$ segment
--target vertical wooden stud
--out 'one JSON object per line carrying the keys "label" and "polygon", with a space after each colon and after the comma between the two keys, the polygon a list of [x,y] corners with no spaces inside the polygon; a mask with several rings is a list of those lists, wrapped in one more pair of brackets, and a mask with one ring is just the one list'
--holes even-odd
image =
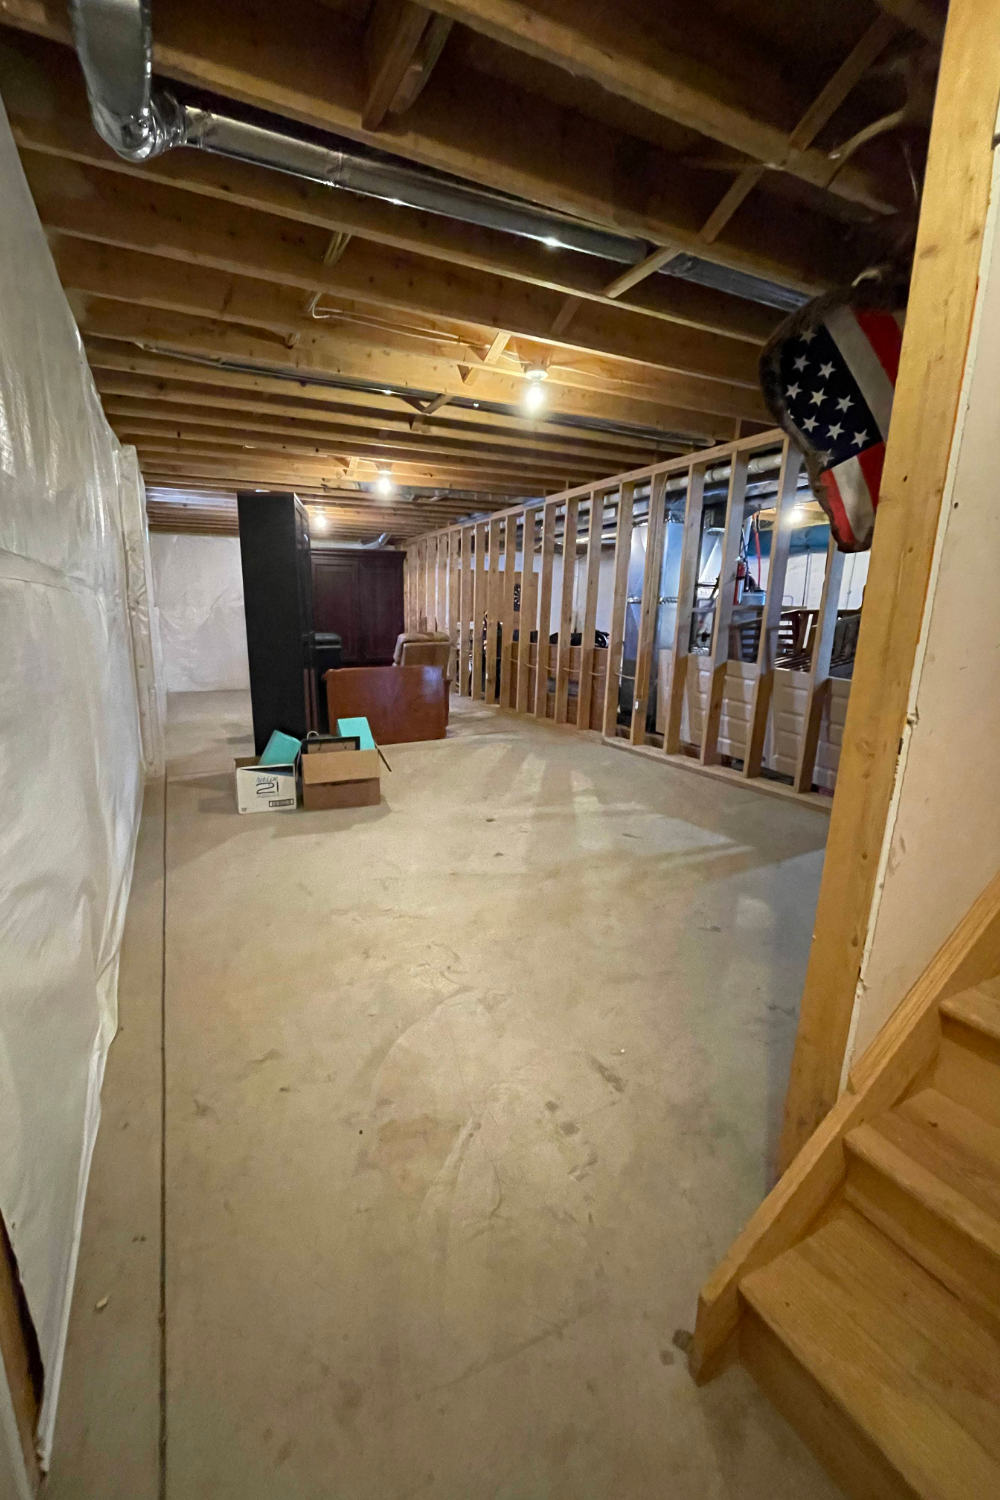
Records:
{"label": "vertical wooden stud", "polygon": [[690,653],[691,630],[701,564],[702,528],[704,505],[705,465],[693,465],[689,471],[681,554],[673,649],[665,718],[664,753],[675,754],[680,751],[683,707]]}
{"label": "vertical wooden stud", "polygon": [[514,620],[514,600],[516,580],[516,544],[518,513],[507,515],[505,523],[504,568],[502,595],[501,624],[500,699],[500,707],[513,707],[514,660],[515,656],[513,642]]}
{"label": "vertical wooden stud", "polygon": [[487,566],[486,549],[488,528],[485,522],[475,526],[474,588],[472,630],[472,659],[473,669],[471,697],[480,701],[484,696],[485,646],[484,621],[487,605]]}
{"label": "vertical wooden stud", "polygon": [[836,549],[832,536],[828,548],[824,581],[819,614],[815,627],[802,734],[794,781],[795,790],[800,793],[811,791],[823,709],[829,691],[832,648],[837,619],[845,554]]}
{"label": "vertical wooden stud", "polygon": [[606,491],[596,490],[591,494],[585,579],[580,678],[577,703],[577,728],[586,730],[590,727],[595,651],[595,638],[601,554],[601,541]]}
{"label": "vertical wooden stud", "polygon": [[493,518],[489,524],[489,537],[486,639],[486,702],[494,706],[496,699],[498,651],[497,626],[500,616],[501,594],[501,582],[499,565],[502,525],[501,519]]}
{"label": "vertical wooden stud", "polygon": [[744,523],[744,507],[749,453],[745,449],[732,453],[731,467],[710,658],[711,672],[708,697],[705,709],[700,759],[702,764],[709,765],[719,761],[718,742],[729,657],[729,636],[733,607],[740,542]]}
{"label": "vertical wooden stud", "polygon": [[[519,617],[518,663],[516,709],[518,713],[528,713],[533,706],[529,701],[529,675],[530,671],[531,635],[536,628],[538,588],[538,575],[534,567],[534,552],[537,527],[537,511],[533,509],[524,512],[522,540],[522,576]],[[541,644],[539,640],[537,657],[540,661]]]}
{"label": "vertical wooden stud", "polygon": [[646,721],[655,633],[657,624],[664,541],[666,474],[658,474],[651,477],[647,531],[646,552],[640,610],[636,670],[630,737],[631,744],[640,745],[646,743]]}
{"label": "vertical wooden stud", "polygon": [[790,514],[794,505],[802,463],[801,453],[786,437],[783,446],[775,505],[766,591],[756,661],[756,670],[743,771],[745,778],[760,776],[765,741],[774,685],[781,612],[791,537]]}
{"label": "vertical wooden stud", "polygon": [[460,581],[462,532],[457,528],[449,531],[448,616],[448,628],[451,646],[451,658],[454,663],[455,688],[459,674],[460,653],[459,642],[460,600]]}
{"label": "vertical wooden stud", "polygon": [[460,583],[459,666],[460,693],[466,697],[471,693],[472,680],[473,636],[472,627],[474,570],[476,559],[474,554],[475,528],[469,525],[462,528],[462,539]]}
{"label": "vertical wooden stud", "polygon": [[567,722],[570,669],[572,622],[577,558],[577,535],[579,498],[571,498],[565,502],[563,537],[563,561],[557,655],[555,705],[554,715],[556,724]]}
{"label": "vertical wooden stud", "polygon": [[629,481],[620,485],[616,529],[614,569],[614,586],[605,691],[603,726],[604,737],[616,737],[620,691],[628,577],[632,539],[634,482]]}
{"label": "vertical wooden stud", "polygon": [[539,589],[538,641],[536,669],[536,691],[534,711],[537,718],[546,718],[549,674],[549,637],[551,630],[552,575],[554,557],[557,502],[545,503],[543,510],[541,566]]}

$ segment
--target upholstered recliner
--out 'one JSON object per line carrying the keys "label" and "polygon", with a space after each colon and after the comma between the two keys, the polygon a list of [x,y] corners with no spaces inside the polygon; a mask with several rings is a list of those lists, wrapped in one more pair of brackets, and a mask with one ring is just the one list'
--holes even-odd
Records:
{"label": "upholstered recliner", "polygon": [[397,639],[393,659],[393,665],[440,666],[447,680],[451,682],[451,642],[447,632],[411,631],[401,633]]}

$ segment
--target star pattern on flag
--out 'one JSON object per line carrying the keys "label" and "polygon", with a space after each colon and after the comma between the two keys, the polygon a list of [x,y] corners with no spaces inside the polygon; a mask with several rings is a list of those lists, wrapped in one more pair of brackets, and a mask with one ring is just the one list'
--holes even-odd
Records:
{"label": "star pattern on flag", "polygon": [[[800,433],[803,442],[814,454],[821,467],[835,467],[882,441],[879,427],[849,366],[826,325],[819,323],[788,340],[781,354],[780,374],[787,418]],[[802,378],[807,368],[813,377]],[[846,425],[848,411],[851,417],[850,426]]]}

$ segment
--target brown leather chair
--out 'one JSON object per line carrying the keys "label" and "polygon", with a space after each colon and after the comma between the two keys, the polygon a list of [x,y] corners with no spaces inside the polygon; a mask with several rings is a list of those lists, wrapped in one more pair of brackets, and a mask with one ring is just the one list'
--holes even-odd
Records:
{"label": "brown leather chair", "polygon": [[450,637],[446,632],[403,632],[398,636],[392,661],[397,666],[441,666],[446,680],[450,681],[451,648]]}
{"label": "brown leather chair", "polygon": [[401,666],[346,668],[328,671],[324,676],[330,725],[342,718],[366,717],[377,744],[384,745],[442,738],[446,737],[450,693],[441,667],[408,664]]}

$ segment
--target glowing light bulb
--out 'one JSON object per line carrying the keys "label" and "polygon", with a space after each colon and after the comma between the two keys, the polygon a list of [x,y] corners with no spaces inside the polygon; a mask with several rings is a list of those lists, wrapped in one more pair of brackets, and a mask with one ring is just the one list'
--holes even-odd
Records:
{"label": "glowing light bulb", "polygon": [[524,393],[523,402],[526,409],[530,412],[538,411],[545,404],[545,394],[541,384],[536,382],[528,385]]}
{"label": "glowing light bulb", "polygon": [[383,495],[388,495],[392,493],[395,487],[390,473],[386,471],[380,472],[376,485],[377,492]]}
{"label": "glowing light bulb", "polygon": [[327,516],[321,511],[315,511],[311,513],[311,520],[313,528],[319,532],[326,532],[329,527],[329,522]]}

